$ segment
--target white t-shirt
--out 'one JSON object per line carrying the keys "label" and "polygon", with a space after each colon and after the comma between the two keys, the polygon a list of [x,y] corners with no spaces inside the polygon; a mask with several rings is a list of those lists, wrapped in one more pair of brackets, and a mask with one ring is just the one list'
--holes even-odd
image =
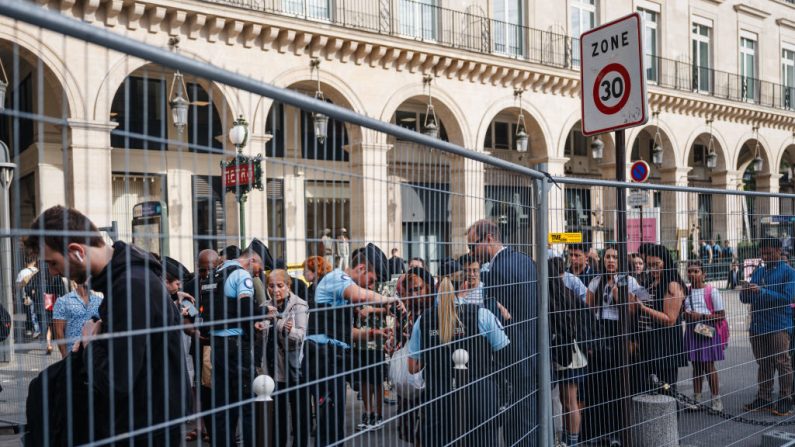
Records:
{"label": "white t-shirt", "polygon": [[[687,311],[695,312],[701,314],[709,314],[711,313],[707,306],[705,293],[707,288],[701,288],[699,289],[691,289],[690,294],[685,300],[685,307]],[[714,312],[723,311],[724,309],[724,304],[717,288],[713,287],[710,296]]]}
{"label": "white t-shirt", "polygon": [[[602,299],[602,309],[596,311],[596,317],[599,319],[617,321],[619,320],[619,307],[613,304],[612,287],[605,285],[602,297],[597,297],[597,304]],[[644,301],[648,299],[648,294],[644,288],[640,285],[634,277],[629,276],[627,281],[629,293],[633,294],[639,299]],[[593,294],[597,293],[602,276],[596,276],[590,283],[588,289]]]}

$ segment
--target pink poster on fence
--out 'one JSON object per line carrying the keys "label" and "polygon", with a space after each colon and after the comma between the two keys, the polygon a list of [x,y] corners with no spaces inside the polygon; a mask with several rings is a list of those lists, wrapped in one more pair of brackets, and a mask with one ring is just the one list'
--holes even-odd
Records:
{"label": "pink poster on fence", "polygon": [[656,233],[657,219],[653,217],[643,217],[643,230],[641,235],[640,222],[641,218],[627,218],[627,247],[628,253],[633,253],[637,252],[641,242],[648,242],[657,243]]}

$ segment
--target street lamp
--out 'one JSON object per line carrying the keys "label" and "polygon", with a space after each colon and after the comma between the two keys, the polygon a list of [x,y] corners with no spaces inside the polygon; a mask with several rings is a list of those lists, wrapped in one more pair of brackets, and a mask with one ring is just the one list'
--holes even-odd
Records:
{"label": "street lamp", "polygon": [[717,155],[714,149],[714,136],[712,130],[713,120],[714,119],[710,118],[706,120],[710,130],[710,138],[708,144],[708,151],[706,157],[706,167],[711,170],[717,167]]}
{"label": "street lamp", "polygon": [[593,139],[590,145],[592,155],[593,159],[599,161],[603,159],[604,143],[598,135],[593,138]]}
{"label": "street lamp", "polygon": [[[172,79],[169,91],[169,105],[171,109],[173,124],[176,129],[178,134],[182,134],[187,125],[188,117],[188,110],[191,102],[187,96],[187,88],[184,81],[184,77],[178,69]],[[168,42],[169,48],[174,52],[178,51],[179,37],[171,37]]]}
{"label": "street lamp", "polygon": [[241,153],[247,142],[248,134],[248,124],[241,114],[236,121],[234,121],[229,133],[229,139],[231,143],[235,146],[239,154]]}
{"label": "street lamp", "polygon": [[759,126],[754,126],[753,130],[755,134],[755,155],[753,159],[751,164],[753,172],[758,173],[762,171],[764,163],[762,158],[760,154],[759,145]]}
{"label": "street lamp", "polygon": [[519,106],[519,114],[517,118],[515,137],[516,150],[521,153],[527,152],[529,138],[527,133],[525,120],[523,112],[522,97],[523,89],[514,89],[514,95],[517,100],[518,98]]}
{"label": "street lamp", "polygon": [[[312,115],[315,135],[319,144],[324,144],[328,134],[328,124],[329,118],[328,116],[318,112],[313,112]],[[321,89],[320,78],[320,73],[319,66],[321,62],[319,58],[313,58],[310,62],[311,71],[317,75],[317,89],[314,96],[317,100],[325,101],[324,95]]]}
{"label": "street lamp", "polygon": [[422,133],[433,138],[438,138],[439,130],[438,122],[432,102],[431,85],[433,79],[432,75],[425,75],[423,78],[423,82],[424,86],[427,86],[428,94],[428,100],[425,117],[423,125]]}
{"label": "street lamp", "polygon": [[656,129],[653,141],[652,152],[652,161],[654,165],[658,167],[662,165],[663,159],[663,147],[661,146],[661,142],[659,128],[659,112],[654,112],[655,120],[656,124],[655,125]]}

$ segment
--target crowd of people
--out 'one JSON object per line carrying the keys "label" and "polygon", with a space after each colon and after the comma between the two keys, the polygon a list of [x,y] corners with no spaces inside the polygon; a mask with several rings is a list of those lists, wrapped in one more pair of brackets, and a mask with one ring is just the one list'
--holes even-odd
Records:
{"label": "crowd of people", "polygon": [[[514,445],[535,445],[537,397],[537,271],[533,258],[503,243],[499,226],[487,219],[474,223],[466,233],[468,252],[459,257],[442,259],[434,275],[421,257],[405,262],[394,247],[389,258],[372,242],[351,251],[348,259],[334,267],[325,244],[293,274],[256,238],[247,247],[200,251],[194,273],[174,259],[144,252],[121,241],[107,246],[94,225],[76,210],[53,206],[36,219],[31,228],[66,231],[66,236],[30,236],[25,242],[31,261],[19,284],[22,291],[34,286],[39,294],[52,293],[35,284],[61,284],[49,315],[31,311],[29,331],[41,335],[49,321],[63,360],[31,384],[27,416],[47,412],[58,421],[65,416],[43,407],[45,402],[67,402],[74,410],[68,434],[74,442],[117,436],[128,437],[138,444],[156,445],[205,440],[215,445],[256,445],[256,430],[253,378],[267,373],[275,382],[274,400],[265,431],[272,445],[327,445],[344,441],[354,431],[376,431],[393,422],[402,441],[415,445]],[[561,444],[569,446],[592,442],[618,446],[628,420],[621,407],[622,398],[680,384],[679,368],[692,363],[694,404],[686,409],[723,411],[716,362],[723,360],[729,336],[725,303],[719,289],[708,282],[702,260],[689,261],[684,278],[667,247],[645,243],[629,259],[628,273],[620,271],[618,245],[608,244],[600,251],[584,244],[572,244],[548,259],[549,305],[552,375],[562,407]],[[789,356],[795,272],[782,258],[780,240],[761,240],[762,265],[746,280],[729,272],[729,286],[741,288],[740,299],[751,306],[750,340],[759,366],[759,392],[745,409],[783,415],[792,414],[792,360]],[[348,402],[349,388],[360,397],[362,413],[351,421]],[[385,423],[384,412],[386,387],[397,406],[397,416]],[[779,372],[780,399],[772,399],[774,373]],[[68,383],[69,395],[92,397],[86,401],[64,398],[63,383]],[[34,422],[28,426],[27,439],[41,437]],[[192,431],[184,432],[181,419],[193,419]],[[712,397],[701,398],[705,378]]]}

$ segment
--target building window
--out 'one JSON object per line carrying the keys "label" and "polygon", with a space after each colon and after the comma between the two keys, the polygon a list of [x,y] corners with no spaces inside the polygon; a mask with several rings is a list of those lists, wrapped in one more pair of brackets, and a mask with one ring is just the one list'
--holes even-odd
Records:
{"label": "building window", "polygon": [[572,129],[566,141],[564,152],[566,156],[570,157],[573,156],[588,156],[588,142],[586,138],[579,129]]}
{"label": "building window", "polygon": [[700,237],[704,240],[710,241],[713,237],[712,204],[712,194],[698,194],[698,216],[700,231]]}
{"label": "building window", "polygon": [[693,166],[706,166],[706,156],[707,148],[702,144],[693,144]]}
{"label": "building window", "polygon": [[[210,152],[219,153],[223,150],[224,132],[220,116],[207,91],[199,85],[195,83],[188,83],[187,87],[189,98],[193,101],[190,107],[188,117],[188,139],[190,151],[208,153]],[[173,124],[169,119],[169,125]]]}
{"label": "building window", "polygon": [[570,28],[572,39],[572,66],[579,67],[580,63],[579,59],[580,51],[580,35],[596,26],[596,0],[572,0],[570,10]]}
{"label": "building window", "polygon": [[[12,158],[28,149],[35,142],[35,127],[33,118],[17,117],[13,117],[9,115],[2,115],[0,118],[0,140],[8,143],[10,155]],[[29,73],[21,82],[14,86],[13,82],[8,86],[9,92],[5,95],[6,107],[20,112],[24,112],[34,115],[34,97],[33,74]],[[16,142],[13,135],[17,136],[18,140]]]}
{"label": "building window", "polygon": [[493,17],[492,26],[494,34],[494,51],[513,56],[522,56],[524,53],[524,35],[522,2],[519,0],[495,0],[493,4]]}
{"label": "building window", "polygon": [[[422,132],[422,127],[425,122],[426,113],[409,110],[399,110],[395,112],[395,122],[398,126],[418,132]],[[449,141],[444,124],[440,119],[439,121],[439,138],[443,141]]]}
{"label": "building window", "polygon": [[284,125],[284,107],[282,103],[278,102],[274,102],[270,110],[267,118],[265,132],[272,137],[266,144],[265,149],[265,155],[268,157],[284,157],[285,142]]}
{"label": "building window", "polygon": [[693,23],[692,30],[692,54],[693,76],[693,91],[711,92],[711,39],[712,31],[710,27],[702,24]]}
{"label": "building window", "polygon": [[592,240],[591,213],[591,189],[571,188],[565,187],[565,213],[566,231],[577,232],[583,232],[584,242],[589,242]]}
{"label": "building window", "polygon": [[268,233],[268,246],[274,259],[286,259],[286,249],[285,208],[283,179],[267,179],[266,182],[267,214],[266,214]]}
{"label": "building window", "polygon": [[646,52],[644,56],[644,63],[646,67],[647,80],[650,82],[658,82],[658,59],[659,55],[658,46],[658,13],[644,9],[638,10],[644,21],[643,39]]}
{"label": "building window", "polygon": [[782,49],[782,75],[783,95],[782,93],[784,107],[791,109],[795,109],[795,51],[788,49]]}
{"label": "building window", "polygon": [[424,40],[435,41],[437,34],[437,20],[438,14],[437,9],[436,0],[399,0],[399,16],[400,20],[399,29],[401,34],[405,36]]}
{"label": "building window", "polygon": [[303,148],[302,154],[304,159],[335,161],[349,161],[349,156],[345,148],[348,143],[347,133],[343,122],[330,118],[328,122],[327,137],[323,143],[318,142],[314,130],[314,123],[311,112],[305,111],[301,111],[302,146]]}
{"label": "building window", "polygon": [[484,143],[484,148],[488,150],[493,150],[498,149],[509,150],[513,147],[512,142],[514,131],[514,124],[507,122],[495,120],[489,125]]}
{"label": "building window", "polygon": [[282,8],[285,13],[292,14],[312,19],[329,20],[331,19],[331,0],[283,0]]}
{"label": "building window", "polygon": [[741,98],[752,101],[756,100],[757,92],[756,84],[757,80],[756,52],[757,42],[751,38],[741,37],[740,42],[740,69],[743,97]]}

